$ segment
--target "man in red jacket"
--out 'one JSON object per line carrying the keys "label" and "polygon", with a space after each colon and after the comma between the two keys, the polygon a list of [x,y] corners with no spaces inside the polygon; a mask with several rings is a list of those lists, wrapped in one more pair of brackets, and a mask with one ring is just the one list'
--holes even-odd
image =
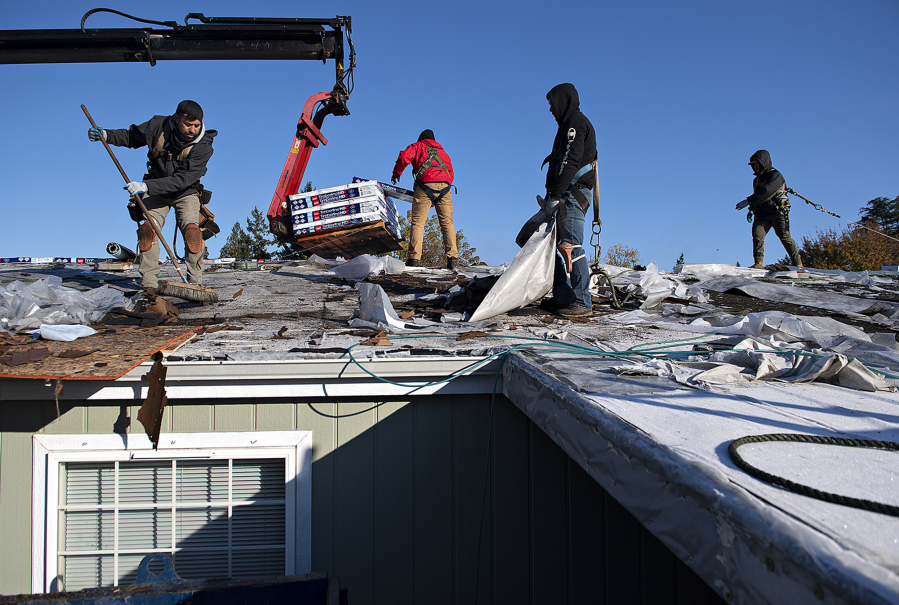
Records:
{"label": "man in red jacket", "polygon": [[391,181],[396,185],[406,167],[411,163],[414,170],[414,190],[411,223],[411,237],[407,253],[406,266],[419,266],[421,257],[424,229],[430,207],[434,205],[441,228],[448,269],[455,270],[458,262],[458,252],[452,216],[452,198],[451,189],[454,176],[450,158],[441,145],[435,140],[433,131],[429,129],[421,133],[417,142],[410,145],[400,153],[394,168]]}

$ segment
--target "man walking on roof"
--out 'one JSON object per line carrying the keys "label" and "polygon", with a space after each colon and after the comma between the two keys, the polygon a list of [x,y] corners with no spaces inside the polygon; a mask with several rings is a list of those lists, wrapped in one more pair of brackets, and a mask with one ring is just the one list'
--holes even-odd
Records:
{"label": "man walking on roof", "polygon": [[436,140],[432,130],[428,129],[421,132],[417,142],[410,145],[400,153],[393,170],[391,182],[396,185],[407,165],[411,163],[414,170],[414,189],[411,220],[411,236],[407,253],[406,266],[419,267],[422,251],[424,230],[430,206],[435,208],[442,234],[448,269],[455,270],[458,262],[458,251],[452,215],[453,211],[451,189],[454,175],[450,157]]}
{"label": "man walking on roof", "polygon": [[772,227],[785,248],[793,266],[803,267],[798,248],[789,231],[789,221],[790,201],[786,191],[785,179],[778,170],[772,167],[771,157],[767,150],[758,150],[751,157],[749,163],[755,176],[753,182],[753,194],[736,205],[737,211],[749,206],[750,215],[754,215],[752,228],[754,264],[749,268],[758,269],[763,268],[764,248],[764,241],[767,234]]}
{"label": "man walking on roof", "polygon": [[550,110],[558,125],[551,154],[542,162],[549,165],[546,181],[546,203],[544,209],[550,217],[555,211],[557,218],[557,251],[555,262],[552,298],[541,305],[566,317],[592,316],[592,298],[589,290],[590,272],[583,244],[584,224],[592,189],[596,186],[595,165],[597,158],[595,131],[590,121],[579,109],[579,97],[576,88],[571,83],[563,83],[552,88],[546,96]]}
{"label": "man walking on roof", "polygon": [[[143,200],[148,211],[161,231],[170,207],[174,207],[178,227],[185,241],[185,257],[189,281],[199,285],[202,281],[204,242],[199,224],[200,202],[203,189],[200,180],[207,170],[207,163],[213,152],[212,141],[218,132],[205,129],[202,107],[195,101],[183,100],[171,116],[155,116],[145,123],[125,129],[105,130],[91,127],[88,132],[89,140],[99,142],[101,135],[111,145],[133,148],[148,147],[148,172],[140,182],[129,182],[125,188],[131,196],[142,193],[149,195]],[[140,222],[138,229],[138,247],[141,252],[139,270],[142,277],[142,289],[154,295],[158,284],[160,251],[155,233],[143,218],[131,216]]]}

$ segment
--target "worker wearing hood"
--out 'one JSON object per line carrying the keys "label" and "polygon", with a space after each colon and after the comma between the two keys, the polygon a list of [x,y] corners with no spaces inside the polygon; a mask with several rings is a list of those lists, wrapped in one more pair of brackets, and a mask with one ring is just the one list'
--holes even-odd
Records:
{"label": "worker wearing hood", "polygon": [[768,150],[758,150],[750,157],[749,164],[755,176],[753,182],[753,194],[736,205],[738,210],[748,206],[753,217],[752,230],[754,263],[751,268],[759,269],[763,267],[765,237],[772,227],[785,248],[793,266],[803,267],[798,248],[789,231],[789,221],[790,201],[786,191],[785,179],[779,171],[774,168]]}
{"label": "worker wearing hood", "polygon": [[546,198],[545,209],[549,215],[556,214],[558,252],[555,263],[552,297],[541,305],[566,317],[592,316],[592,299],[589,291],[590,273],[583,242],[585,217],[593,187],[597,186],[594,167],[597,156],[595,132],[591,123],[579,108],[579,97],[575,85],[564,83],[552,88],[546,96],[550,110],[558,125],[551,153],[543,162],[549,165],[546,180]]}

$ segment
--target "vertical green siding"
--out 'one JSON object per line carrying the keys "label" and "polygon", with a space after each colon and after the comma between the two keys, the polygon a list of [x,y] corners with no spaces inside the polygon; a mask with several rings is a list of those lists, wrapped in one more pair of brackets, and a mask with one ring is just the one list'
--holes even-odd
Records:
{"label": "vertical green siding", "polygon": [[[488,467],[487,450],[490,420],[490,396],[435,395],[401,400],[229,400],[168,402],[162,436],[177,439],[178,432],[278,430],[311,430],[313,434],[312,467],[312,567],[339,577],[353,605],[464,604],[577,603],[697,603],[713,605],[723,603],[697,576],[678,560],[508,400],[497,396]],[[55,402],[0,402],[0,542],[19,546],[0,550],[0,594],[30,592],[31,491],[32,435],[37,432],[60,434],[143,432],[133,401],[64,405],[57,419]]]}
{"label": "vertical green siding", "polygon": [[413,477],[414,463],[414,443],[408,436],[413,434],[414,406],[404,402],[387,402],[378,407],[379,422],[374,445],[374,516],[376,520],[374,529],[373,572],[373,597],[376,602],[388,602],[391,598],[398,603],[412,603],[414,595],[411,571],[414,567],[414,482],[408,479]]}
{"label": "vertical green siding", "polygon": [[32,434],[41,427],[41,402],[33,401],[21,404],[1,404],[0,425],[2,454],[0,452],[0,545],[0,594],[10,594],[27,593],[31,591],[31,530]]}

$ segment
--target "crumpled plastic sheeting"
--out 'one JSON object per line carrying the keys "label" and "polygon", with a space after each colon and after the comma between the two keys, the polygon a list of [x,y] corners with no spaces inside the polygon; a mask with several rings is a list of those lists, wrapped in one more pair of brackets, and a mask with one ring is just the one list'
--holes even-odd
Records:
{"label": "crumpled plastic sheeting", "polygon": [[459,274],[472,279],[485,277],[502,274],[512,264],[507,262],[501,265],[495,266],[480,265],[473,267],[465,267],[456,270]]}
{"label": "crumpled plastic sheeting", "polygon": [[73,288],[62,286],[62,279],[57,276],[50,276],[45,279],[28,284],[16,281],[5,287],[0,284],[0,328],[10,331],[20,331],[36,329],[42,324],[88,324],[97,322],[111,309],[120,307],[131,310],[134,304],[119,291],[106,286],[82,292]]}
{"label": "crumpled plastic sheeting", "polygon": [[734,350],[715,352],[707,362],[678,362],[667,360],[655,359],[636,364],[623,364],[612,367],[620,373],[650,375],[669,377],[684,385],[707,390],[712,385],[723,385],[745,383],[757,380],[775,380],[785,382],[805,382],[822,381],[852,389],[871,392],[880,391],[896,391],[881,376],[868,369],[857,360],[840,354],[828,354],[820,350],[807,351],[810,355],[782,355],[757,350],[766,344],[753,339],[748,339],[734,346]]}
{"label": "crumpled plastic sheeting", "polygon": [[708,298],[704,294],[701,289],[694,285],[688,286],[679,282],[662,277],[659,272],[657,263],[653,260],[642,274],[639,282],[640,290],[639,294],[645,297],[645,301],[641,304],[640,309],[651,309],[657,307],[666,298],[670,296],[702,303],[708,302]]}
{"label": "crumpled plastic sheeting", "polygon": [[552,288],[553,275],[556,252],[556,222],[553,220],[543,224],[537,229],[490,290],[473,314],[472,321],[484,320],[524,306],[540,299]]}
{"label": "crumpled plastic sheeting", "polygon": [[[750,337],[736,345],[732,351],[717,352],[709,358],[709,362],[730,367],[700,368],[671,361],[654,360],[640,364],[620,365],[619,372],[626,367],[628,372],[671,377],[685,385],[701,388],[715,384],[733,384],[755,380],[779,380],[793,382],[824,380],[850,388],[868,391],[894,389],[881,376],[867,369],[863,363],[899,371],[899,351],[889,346],[889,340],[879,337],[882,344],[875,343],[862,331],[829,318],[793,316],[778,310],[738,317],[729,315],[705,317],[678,328],[688,331],[724,335],[741,335]],[[661,316],[637,310],[611,317],[609,321],[630,324],[660,323]],[[757,352],[759,349],[785,351],[802,351],[822,356],[821,358]],[[808,350],[805,343],[813,343],[818,348]]]}
{"label": "crumpled plastic sheeting", "polygon": [[355,316],[348,324],[352,327],[363,327],[387,331],[392,333],[415,332],[429,332],[452,333],[474,330],[483,330],[494,329],[501,326],[501,322],[485,321],[461,321],[445,323],[435,322],[420,318],[415,318],[411,321],[406,321],[399,318],[386,294],[380,285],[363,282],[358,282],[355,287],[360,291],[361,305]]}
{"label": "crumpled plastic sheeting", "polygon": [[395,258],[389,256],[381,257],[377,257],[366,254],[354,258],[330,269],[339,277],[351,281],[361,281],[372,275],[376,275],[383,271],[388,274],[395,275],[402,274],[405,267],[404,263]]}
{"label": "crumpled plastic sheeting", "polygon": [[698,263],[689,263],[676,266],[675,273],[688,277],[694,277],[702,281],[718,277],[727,276],[736,276],[745,277],[751,275],[760,276],[764,276],[769,272],[764,269],[751,269],[727,264],[713,263],[704,264]]}
{"label": "crumpled plastic sheeting", "polygon": [[307,260],[296,261],[292,264],[296,266],[300,266],[325,270],[330,270],[344,262],[341,260],[330,261],[321,257],[316,254],[312,254]]}
{"label": "crumpled plastic sheeting", "polygon": [[[681,282],[670,273],[663,274],[659,270],[656,262],[652,261],[645,271],[634,271],[630,269],[600,263],[599,267],[609,274],[614,285],[627,290],[637,290],[637,294],[646,298],[639,308],[644,309],[652,309],[658,307],[662,300],[670,296],[698,303],[707,303],[708,299],[702,289],[694,285],[687,286]],[[594,294],[598,293],[598,287],[595,280],[591,284],[591,290]]]}

